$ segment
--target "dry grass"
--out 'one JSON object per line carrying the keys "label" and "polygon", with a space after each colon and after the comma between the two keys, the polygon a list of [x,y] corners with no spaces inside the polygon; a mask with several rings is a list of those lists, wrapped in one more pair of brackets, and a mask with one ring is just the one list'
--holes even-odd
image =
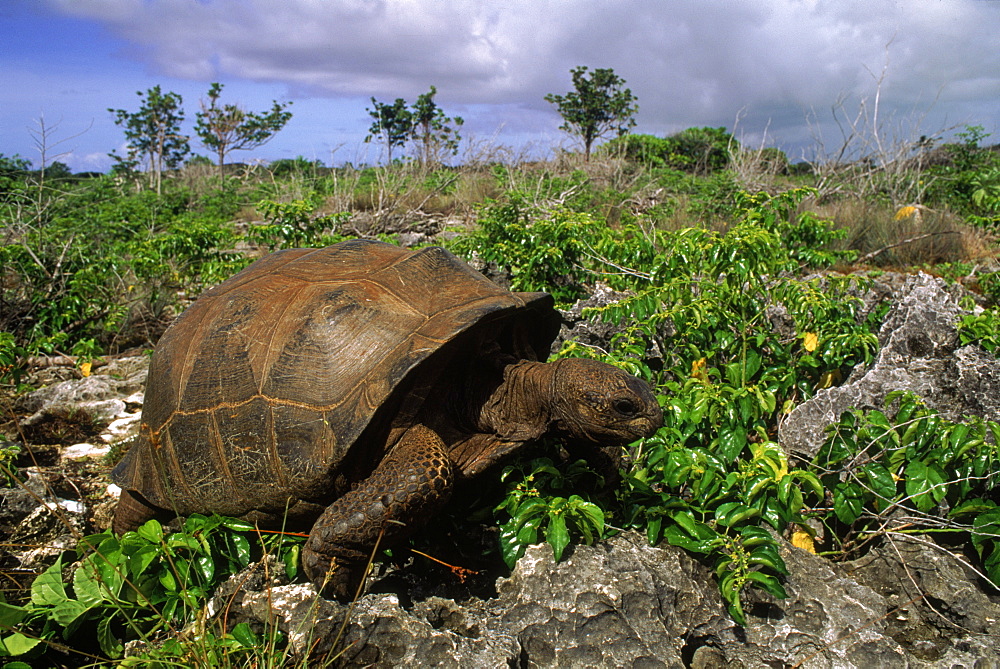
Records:
{"label": "dry grass", "polygon": [[917,208],[908,215],[896,216],[900,210],[887,204],[855,198],[844,198],[821,203],[807,202],[804,207],[833,222],[838,229],[845,229],[849,232],[840,246],[858,251],[860,263],[881,266],[900,266],[933,265],[943,263],[971,262],[996,255],[993,249],[994,240],[982,230],[967,225],[956,215],[946,211],[938,211],[923,207]]}

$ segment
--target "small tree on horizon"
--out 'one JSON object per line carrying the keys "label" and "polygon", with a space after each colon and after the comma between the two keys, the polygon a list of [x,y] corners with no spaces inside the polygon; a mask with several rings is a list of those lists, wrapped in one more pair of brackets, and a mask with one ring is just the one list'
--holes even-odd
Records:
{"label": "small tree on horizon", "polygon": [[465,123],[461,117],[448,117],[433,99],[438,90],[432,85],[429,92],[418,96],[417,101],[410,107],[403,98],[397,98],[393,104],[381,103],[372,96],[373,109],[366,109],[374,121],[364,142],[369,142],[377,136],[387,145],[388,163],[392,163],[392,149],[411,140],[417,144],[417,157],[421,165],[426,166],[436,163],[443,152],[456,155],[461,137],[457,129]]}
{"label": "small tree on horizon", "polygon": [[[427,166],[437,161],[439,152],[443,150],[453,155],[457,153],[461,137],[457,129],[465,123],[461,117],[447,117],[444,112],[433,99],[437,92],[436,87],[431,85],[429,92],[419,96],[412,108],[413,127],[412,136],[420,145],[420,161],[422,165]],[[457,128],[451,127],[452,122]]]}
{"label": "small tree on horizon", "polygon": [[146,168],[153,178],[157,193],[161,193],[161,177],[164,170],[179,167],[190,151],[188,136],[181,133],[180,128],[185,116],[181,107],[182,97],[176,93],[163,93],[158,85],[144,92],[136,91],[143,103],[137,112],[130,112],[120,109],[107,109],[115,115],[115,124],[124,128],[128,151],[128,157],[121,157],[113,152],[109,154],[120,166],[133,168],[139,165],[141,157],[145,157]]}
{"label": "small tree on horizon", "polygon": [[584,144],[585,160],[589,161],[594,141],[613,132],[619,137],[627,134],[630,128],[635,126],[634,116],[638,110],[636,99],[628,88],[624,88],[625,80],[617,76],[611,68],[597,68],[588,77],[588,67],[580,66],[571,70],[572,79],[575,90],[563,95],[548,94],[543,98],[548,102],[555,104],[564,121],[560,129],[579,136]]}
{"label": "small tree on horizon", "polygon": [[365,109],[374,120],[364,141],[368,143],[377,137],[386,144],[387,152],[387,160],[391,165],[393,147],[405,145],[406,141],[412,136],[414,124],[412,112],[408,109],[406,101],[402,98],[397,98],[393,104],[382,103],[371,97],[373,109]]}
{"label": "small tree on horizon", "polygon": [[285,109],[292,103],[279,103],[274,100],[271,110],[265,113],[256,113],[248,112],[233,104],[219,105],[218,101],[223,85],[217,82],[212,84],[208,93],[209,102],[201,101],[201,110],[197,113],[195,130],[203,145],[217,154],[219,172],[222,176],[226,156],[233,150],[250,150],[263,145],[285,126],[293,114]]}

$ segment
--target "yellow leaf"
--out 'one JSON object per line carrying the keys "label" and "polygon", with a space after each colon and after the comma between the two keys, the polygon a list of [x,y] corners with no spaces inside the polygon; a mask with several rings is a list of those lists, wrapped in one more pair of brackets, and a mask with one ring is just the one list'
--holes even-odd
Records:
{"label": "yellow leaf", "polygon": [[817,389],[824,389],[832,386],[841,380],[842,375],[839,369],[835,369],[827,372],[822,375],[817,385]]}
{"label": "yellow leaf", "polygon": [[815,554],[816,552],[814,542],[812,536],[807,532],[801,529],[796,529],[791,536],[791,543],[795,546],[811,553]]}
{"label": "yellow leaf", "polygon": [[703,357],[692,362],[691,369],[691,377],[699,379],[707,382],[708,380],[706,369],[707,359]]}
{"label": "yellow leaf", "polygon": [[84,362],[80,364],[80,371],[84,377],[89,377],[91,373],[92,366],[92,362],[88,361],[89,362]]}
{"label": "yellow leaf", "polygon": [[803,347],[809,352],[813,352],[817,348],[818,342],[818,338],[817,334],[811,332],[807,332],[802,335],[803,341]]}

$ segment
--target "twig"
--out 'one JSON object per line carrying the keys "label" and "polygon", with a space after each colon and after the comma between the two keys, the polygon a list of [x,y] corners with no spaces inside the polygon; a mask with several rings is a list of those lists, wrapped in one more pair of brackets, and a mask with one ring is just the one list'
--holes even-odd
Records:
{"label": "twig", "polygon": [[864,255],[855,262],[862,263],[875,257],[888,250],[929,237],[937,235],[960,234],[959,231],[940,231],[927,233],[906,239],[886,246]]}

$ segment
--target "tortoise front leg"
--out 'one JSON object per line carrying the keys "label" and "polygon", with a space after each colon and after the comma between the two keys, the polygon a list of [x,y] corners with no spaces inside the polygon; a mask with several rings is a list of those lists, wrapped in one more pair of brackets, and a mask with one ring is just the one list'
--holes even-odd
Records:
{"label": "tortoise front leg", "polygon": [[354,597],[363,579],[367,563],[375,546],[386,547],[405,539],[427,522],[449,500],[454,480],[453,466],[444,443],[436,433],[420,424],[408,430],[370,477],[331,504],[316,521],[304,548],[302,558],[305,573],[324,595],[346,601]]}

